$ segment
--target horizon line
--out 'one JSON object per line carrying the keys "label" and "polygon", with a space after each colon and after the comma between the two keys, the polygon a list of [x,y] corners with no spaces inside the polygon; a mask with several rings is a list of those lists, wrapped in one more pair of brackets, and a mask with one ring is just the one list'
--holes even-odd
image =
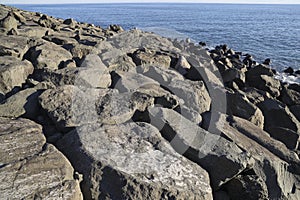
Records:
{"label": "horizon line", "polygon": [[150,2],[101,2],[97,3],[93,2],[81,3],[41,3],[28,3],[6,4],[0,3],[1,6],[1,4],[4,5],[84,5],[91,4],[89,5],[102,4],[216,4],[243,5],[300,5],[300,3],[263,3],[265,2],[259,3],[250,3],[244,2],[239,3],[235,2],[154,2],[148,1]]}

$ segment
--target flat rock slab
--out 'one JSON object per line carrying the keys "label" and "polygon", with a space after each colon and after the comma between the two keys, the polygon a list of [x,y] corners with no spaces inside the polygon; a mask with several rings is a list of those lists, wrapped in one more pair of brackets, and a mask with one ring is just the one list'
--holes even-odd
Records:
{"label": "flat rock slab", "polygon": [[129,123],[120,125],[107,125],[103,126],[95,125],[82,126],[75,131],[69,133],[60,141],[58,145],[78,169],[83,174],[85,178],[83,186],[85,192],[85,196],[95,199],[103,198],[118,199],[168,199],[172,198],[187,199],[212,199],[212,191],[209,185],[209,181],[208,174],[200,167],[176,153],[164,139],[160,135],[157,129],[148,124],[142,123]]}
{"label": "flat rock slab", "polygon": [[58,86],[69,85],[75,85],[79,87],[86,88],[108,88],[111,84],[112,83],[111,76],[108,71],[109,70],[105,71],[103,69],[99,68],[80,67],[78,68],[67,68],[51,71],[49,71],[43,72],[35,76],[40,80],[38,81],[47,81],[52,82],[54,85]]}
{"label": "flat rock slab", "polygon": [[29,41],[28,37],[20,36],[7,36],[3,37],[0,37],[0,55],[3,56],[12,56],[22,59],[24,54],[26,53],[30,46],[29,47],[28,41]]}
{"label": "flat rock slab", "polygon": [[34,69],[32,65],[29,61],[26,60],[22,61],[17,59],[17,58],[10,56],[2,56],[1,58],[0,71],[0,93],[2,93],[6,94],[11,91],[14,87],[21,87],[23,83],[25,83],[26,78],[27,80],[28,75],[32,74]]}
{"label": "flat rock slab", "polygon": [[160,84],[154,80],[145,76],[141,74],[130,72],[122,72],[124,73],[119,72],[117,76],[118,76],[118,79],[115,80],[116,84],[115,82],[114,88],[118,90],[120,93],[129,92],[133,92],[138,90],[142,88],[149,87],[147,88],[152,87],[159,86]]}
{"label": "flat rock slab", "polygon": [[13,120],[5,118],[0,118],[0,137],[1,141],[0,148],[0,188],[1,190],[0,199],[23,199],[41,197],[53,199],[57,198],[72,199],[82,199],[78,181],[73,179],[73,175],[74,171],[71,165],[68,161],[54,146],[45,144],[45,138],[42,133],[42,127],[31,121],[24,119]]}

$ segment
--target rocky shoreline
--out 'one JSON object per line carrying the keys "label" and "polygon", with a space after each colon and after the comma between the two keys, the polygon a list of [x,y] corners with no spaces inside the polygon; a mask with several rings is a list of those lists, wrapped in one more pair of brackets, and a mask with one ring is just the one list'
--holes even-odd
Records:
{"label": "rocky shoreline", "polygon": [[[152,33],[136,30],[124,31],[119,25],[112,25],[106,29],[90,24],[77,22],[72,19],[58,19],[39,13],[28,12],[0,4],[0,184],[0,199],[190,199],[300,199],[300,148],[299,144],[300,124],[300,84],[287,84],[275,78],[276,72],[270,68],[269,58],[263,63],[256,63],[250,55],[236,52],[225,45],[221,45],[212,50],[207,50],[203,42],[196,44],[186,41],[171,40]],[[285,73],[298,74],[288,68]]]}

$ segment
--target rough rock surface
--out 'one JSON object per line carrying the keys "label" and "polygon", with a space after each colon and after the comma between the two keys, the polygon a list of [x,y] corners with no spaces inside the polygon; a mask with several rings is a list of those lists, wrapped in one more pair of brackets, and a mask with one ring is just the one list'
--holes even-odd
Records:
{"label": "rough rock surface", "polygon": [[148,124],[142,123],[129,123],[129,124],[101,126],[97,125],[83,126],[68,134],[60,141],[58,145],[61,149],[69,158],[77,168],[77,170],[86,176],[83,187],[86,197],[94,199],[101,199],[105,198],[118,199],[170,199],[174,198],[185,199],[212,199],[212,191],[210,187],[208,174],[199,166],[176,153],[170,146],[161,136],[157,129]]}
{"label": "rough rock surface", "polygon": [[217,189],[222,185],[251,165],[251,158],[237,146],[233,143],[231,143],[218,135],[214,135],[210,133],[183,117],[179,114],[172,110],[163,108],[152,108],[148,111],[150,112],[151,123],[159,129],[163,135],[171,144],[176,151],[186,156],[190,159],[197,163],[209,172],[213,189]]}
{"label": "rough rock surface", "polygon": [[[180,41],[162,37],[156,34],[135,29],[126,31],[120,25],[111,25],[107,29],[91,24],[78,22],[72,19],[59,19],[39,13],[28,12],[0,4],[0,190],[0,199],[167,199],[259,199],[300,200],[300,150],[299,141],[300,131],[299,84],[287,84],[278,79],[269,58],[262,64],[254,60],[252,55],[236,52],[223,44],[209,50],[204,47],[204,41],[194,45],[189,39]],[[292,76],[298,76],[296,71]],[[53,145],[59,148],[60,153]]]}
{"label": "rough rock surface", "polygon": [[0,186],[1,190],[0,199],[23,199],[46,198],[53,199],[57,198],[72,199],[82,199],[82,195],[79,186],[79,182],[73,178],[73,174],[74,170],[69,162],[53,145],[45,144],[46,140],[42,133],[42,127],[34,122],[24,119],[13,120],[6,118],[0,118],[1,145],[0,146],[0,161],[1,165],[0,172]]}
{"label": "rough rock surface", "polygon": [[0,93],[6,94],[16,87],[21,87],[29,75],[33,73],[33,68],[32,64],[28,61],[24,60],[25,61],[21,61],[13,57],[7,56],[2,56],[1,58],[0,73]]}
{"label": "rough rock surface", "polygon": [[38,46],[34,47],[28,52],[30,60],[34,65],[36,69],[49,69],[54,70],[60,68],[64,65],[65,62],[72,59],[72,54],[58,45],[49,42],[45,42],[45,43]]}

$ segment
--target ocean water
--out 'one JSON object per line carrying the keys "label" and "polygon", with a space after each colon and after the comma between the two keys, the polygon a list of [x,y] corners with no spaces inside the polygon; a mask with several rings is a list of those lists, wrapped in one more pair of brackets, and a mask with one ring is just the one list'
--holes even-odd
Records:
{"label": "ocean water", "polygon": [[17,7],[27,10],[45,13],[52,16],[62,18],[73,18],[78,21],[92,23],[106,28],[109,24],[118,24],[127,29],[137,28],[156,32],[165,36],[184,38],[190,37],[194,42],[204,41],[211,47],[222,44],[226,44],[234,50],[252,54],[257,61],[261,62],[267,58],[271,58],[273,67],[279,71],[281,71],[287,67],[291,67],[296,70],[300,70],[300,5],[253,5],[231,4],[182,4],[153,3],[149,4],[105,4],[39,5],[14,5]]}

